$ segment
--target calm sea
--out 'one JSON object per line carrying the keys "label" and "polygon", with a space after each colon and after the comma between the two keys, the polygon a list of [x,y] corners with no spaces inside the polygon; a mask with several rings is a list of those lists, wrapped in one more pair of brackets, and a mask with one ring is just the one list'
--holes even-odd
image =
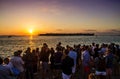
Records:
{"label": "calm sea", "polygon": [[100,44],[103,43],[108,43],[108,44],[112,42],[120,45],[120,37],[118,36],[27,36],[13,37],[7,38],[9,37],[4,37],[0,36],[0,56],[5,57],[14,55],[13,54],[13,52],[19,49],[23,49],[21,50],[25,51],[27,47],[32,47],[30,48],[35,49],[37,47],[41,48],[43,43],[47,43],[50,48],[52,47],[55,48],[56,44],[59,42],[63,43],[62,44],[62,46],[64,46],[68,45],[73,46],[75,44],[79,44],[83,45],[84,44],[88,44],[88,45],[92,43],[93,42]]}

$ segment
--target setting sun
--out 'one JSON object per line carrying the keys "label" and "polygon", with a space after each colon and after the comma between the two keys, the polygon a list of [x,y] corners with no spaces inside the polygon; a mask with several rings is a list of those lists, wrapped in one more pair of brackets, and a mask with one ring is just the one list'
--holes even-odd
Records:
{"label": "setting sun", "polygon": [[33,29],[29,29],[29,33],[32,34],[33,34]]}

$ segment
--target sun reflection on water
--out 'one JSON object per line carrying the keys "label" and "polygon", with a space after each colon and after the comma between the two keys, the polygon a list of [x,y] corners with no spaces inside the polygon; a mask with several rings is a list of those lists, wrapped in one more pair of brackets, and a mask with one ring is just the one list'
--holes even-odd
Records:
{"label": "sun reflection on water", "polygon": [[29,38],[29,46],[32,47],[34,46],[33,38],[32,34]]}

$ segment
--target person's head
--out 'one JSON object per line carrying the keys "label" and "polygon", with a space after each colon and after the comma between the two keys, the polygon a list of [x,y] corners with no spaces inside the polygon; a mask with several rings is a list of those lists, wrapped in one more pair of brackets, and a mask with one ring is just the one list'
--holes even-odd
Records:
{"label": "person's head", "polygon": [[103,43],[102,43],[101,47],[103,47],[103,48],[107,46]]}
{"label": "person's head", "polygon": [[28,47],[25,52],[27,54],[31,53],[31,49],[32,48]]}
{"label": "person's head", "polygon": [[59,42],[58,45],[61,45],[61,42]]}
{"label": "person's head", "polygon": [[77,48],[80,48],[81,44],[79,44],[78,43]]}
{"label": "person's head", "polygon": [[109,44],[113,47],[115,44],[116,43],[113,43]]}
{"label": "person's head", "polygon": [[95,43],[93,41],[92,46],[95,46]]}
{"label": "person's head", "polygon": [[15,51],[14,54],[14,56],[19,56],[19,55],[18,51]]}
{"label": "person's head", "polygon": [[45,48],[49,46],[45,43],[43,43],[43,47],[45,47]]}
{"label": "person's head", "polygon": [[8,64],[9,62],[9,58],[5,58],[4,61],[5,64]]}
{"label": "person's head", "polygon": [[32,53],[36,53],[35,48],[34,50],[33,48]]}
{"label": "person's head", "polygon": [[3,60],[0,56],[0,65],[3,64]]}
{"label": "person's head", "polygon": [[96,47],[99,48],[99,44],[96,44]]}
{"label": "person's head", "polygon": [[54,48],[52,46],[50,50],[52,55],[54,54]]}
{"label": "person's head", "polygon": [[36,51],[39,51],[39,48],[36,48]]}
{"label": "person's head", "polygon": [[22,51],[23,50],[19,50],[17,51],[19,56],[21,55]]}
{"label": "person's head", "polygon": [[89,46],[87,44],[85,47],[85,50],[88,50],[89,48]]}
{"label": "person's head", "polygon": [[71,47],[68,45],[66,45],[66,49],[69,49]]}
{"label": "person's head", "polygon": [[26,49],[29,51],[32,49],[29,47]]}

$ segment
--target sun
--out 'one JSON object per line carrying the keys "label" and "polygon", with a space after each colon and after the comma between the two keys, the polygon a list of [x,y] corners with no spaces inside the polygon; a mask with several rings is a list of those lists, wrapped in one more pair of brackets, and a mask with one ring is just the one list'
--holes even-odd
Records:
{"label": "sun", "polygon": [[33,29],[29,29],[29,33],[32,34],[33,34]]}

